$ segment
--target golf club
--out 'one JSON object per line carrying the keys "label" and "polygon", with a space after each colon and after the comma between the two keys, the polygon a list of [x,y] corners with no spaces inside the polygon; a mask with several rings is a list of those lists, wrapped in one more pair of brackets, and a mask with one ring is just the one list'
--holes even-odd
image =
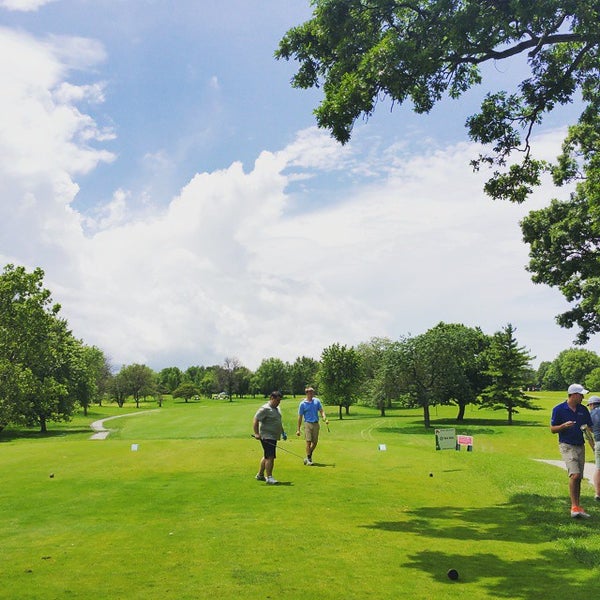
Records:
{"label": "golf club", "polygon": [[584,424],[580,427],[590,445],[591,449],[594,450],[595,448],[595,442],[594,437],[592,432],[588,426]]}
{"label": "golf club", "polygon": [[[279,446],[275,444],[274,444],[268,440],[265,440],[269,443],[277,448],[286,452],[294,456],[303,460],[304,460],[305,457],[288,450],[280,445]],[[250,434],[252,438],[256,439],[258,438],[255,438],[254,434]]]}

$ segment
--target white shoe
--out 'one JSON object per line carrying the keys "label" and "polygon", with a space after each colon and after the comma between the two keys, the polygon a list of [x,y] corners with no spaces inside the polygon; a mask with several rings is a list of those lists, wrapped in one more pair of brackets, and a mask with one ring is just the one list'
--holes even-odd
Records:
{"label": "white shoe", "polygon": [[304,465],[308,466],[312,466],[313,463],[312,462],[309,458],[305,458],[307,459],[304,459]]}
{"label": "white shoe", "polygon": [[272,485],[274,485],[278,483],[277,479],[276,481],[272,476],[270,476],[266,478],[266,483]]}

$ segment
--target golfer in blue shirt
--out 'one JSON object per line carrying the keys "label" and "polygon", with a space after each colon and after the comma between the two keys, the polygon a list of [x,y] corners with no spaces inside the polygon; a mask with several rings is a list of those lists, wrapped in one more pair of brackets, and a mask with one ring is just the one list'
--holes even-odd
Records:
{"label": "golfer in blue shirt", "polygon": [[568,389],[568,400],[554,407],[552,413],[550,429],[552,433],[558,433],[559,449],[569,475],[569,491],[571,503],[571,518],[588,518],[591,516],[580,506],[580,497],[581,481],[584,473],[585,459],[585,440],[581,427],[585,425],[591,428],[592,422],[588,408],[582,405],[583,397],[589,392],[579,384],[571,384]]}
{"label": "golfer in blue shirt", "polygon": [[319,413],[327,425],[328,421],[319,398],[315,397],[315,390],[311,387],[305,388],[306,398],[300,403],[298,411],[298,422],[296,435],[300,437],[302,421],[304,418],[304,424],[306,447],[306,457],[303,463],[308,466],[312,466],[312,455],[318,443],[320,425],[319,424]]}

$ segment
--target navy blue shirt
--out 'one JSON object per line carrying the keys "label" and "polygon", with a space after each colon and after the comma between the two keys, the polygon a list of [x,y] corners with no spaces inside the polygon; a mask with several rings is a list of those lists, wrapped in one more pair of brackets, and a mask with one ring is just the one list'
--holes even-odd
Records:
{"label": "navy blue shirt", "polygon": [[560,425],[569,421],[576,421],[576,425],[562,429],[558,432],[559,442],[574,445],[584,445],[584,437],[580,426],[587,425],[591,428],[592,422],[588,408],[580,404],[577,406],[576,411],[572,410],[566,401],[553,408],[551,422],[552,426]]}

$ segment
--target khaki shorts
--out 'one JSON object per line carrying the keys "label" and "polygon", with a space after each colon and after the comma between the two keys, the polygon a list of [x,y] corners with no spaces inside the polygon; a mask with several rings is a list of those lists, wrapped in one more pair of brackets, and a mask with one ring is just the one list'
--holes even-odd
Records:
{"label": "khaki shorts", "polygon": [[595,443],[595,467],[600,470],[600,440],[596,440]]}
{"label": "khaki shorts", "polygon": [[559,443],[559,449],[566,466],[569,476],[576,474],[583,475],[585,463],[585,445],[578,446],[564,443]]}
{"label": "khaki shorts", "polygon": [[309,422],[305,422],[305,440],[314,443],[318,442],[320,426],[319,422],[313,423]]}

